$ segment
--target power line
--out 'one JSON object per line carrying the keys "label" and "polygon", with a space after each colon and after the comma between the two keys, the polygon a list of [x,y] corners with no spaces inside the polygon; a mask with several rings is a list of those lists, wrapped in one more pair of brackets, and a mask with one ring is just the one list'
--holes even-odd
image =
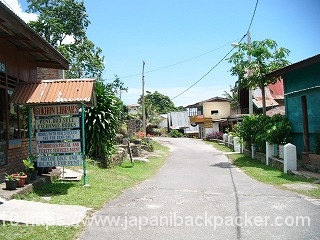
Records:
{"label": "power line", "polygon": [[[216,64],[205,74],[198,80],[193,84],[185,90],[179,94],[172,98],[170,99],[172,100],[180,96],[184,93],[191,89],[193,87],[198,83],[205,77],[215,68],[232,52],[235,47],[233,47],[220,61]],[[247,35],[251,27],[256,11],[259,0],[257,0],[255,6],[253,14],[247,31],[245,35],[242,37],[238,43],[242,43],[241,42]]]}
{"label": "power line", "polygon": [[[231,44],[233,42],[229,42],[221,46],[209,51],[188,59],[180,61],[180,62],[175,63],[162,67],[147,71],[145,71],[145,74],[157,71],[171,67],[187,62],[203,56],[218,50],[222,48]],[[134,73],[136,74],[132,74],[124,76],[119,77],[120,79],[127,78],[135,76],[141,75],[141,73]],[[112,79],[103,79],[107,81],[110,80],[114,80]]]}

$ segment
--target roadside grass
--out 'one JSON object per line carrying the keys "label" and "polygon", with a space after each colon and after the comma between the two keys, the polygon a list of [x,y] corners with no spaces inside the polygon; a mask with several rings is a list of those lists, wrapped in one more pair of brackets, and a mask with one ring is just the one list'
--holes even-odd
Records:
{"label": "roadside grass", "polygon": [[[84,206],[93,209],[91,213],[103,207],[106,203],[120,195],[126,189],[133,186],[154,175],[164,163],[169,154],[169,149],[153,140],[154,146],[154,152],[148,158],[149,162],[135,162],[133,167],[129,160],[125,161],[122,165],[111,169],[103,169],[98,167],[91,161],[87,161],[87,183],[91,186],[83,186],[83,181],[77,182],[55,181],[45,185],[31,193],[20,196],[19,199],[57,204],[78,205]],[[0,223],[0,239],[9,240],[17,239],[22,240],[37,239],[55,239],[64,240],[76,239],[77,235],[86,227],[82,223],[77,226],[37,226],[9,223]]]}
{"label": "roadside grass", "polygon": [[213,141],[205,141],[206,143],[211,145],[218,150],[224,152],[232,152],[232,150],[226,146],[225,146],[221,143]]}
{"label": "roadside grass", "polygon": [[[266,165],[259,161],[251,158],[243,154],[234,153],[236,154],[228,154],[227,156],[231,163],[239,168],[248,175],[258,181],[273,185],[280,188],[285,189],[289,189],[283,184],[305,183],[312,184],[316,179],[312,178],[298,177],[298,176],[286,174],[283,172],[270,166]],[[315,188],[310,190],[298,190],[290,189],[292,191],[314,198],[320,198],[320,188],[319,184],[313,184]],[[225,152],[229,152],[231,151],[228,147],[228,151],[224,151],[220,144],[213,142],[208,142],[214,147],[219,150]]]}

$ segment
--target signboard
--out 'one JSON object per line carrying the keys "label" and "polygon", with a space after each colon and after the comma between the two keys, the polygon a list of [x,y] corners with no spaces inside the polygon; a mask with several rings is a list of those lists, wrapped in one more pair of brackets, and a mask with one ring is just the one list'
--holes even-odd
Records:
{"label": "signboard", "polygon": [[75,166],[82,165],[82,156],[79,154],[72,154],[72,155],[44,156],[38,156],[37,159],[37,165],[40,167],[62,166]]}
{"label": "signboard", "polygon": [[36,140],[41,142],[45,141],[49,141],[68,140],[79,140],[80,138],[80,130],[67,130],[63,131],[54,131],[40,132],[36,132]]}
{"label": "signboard", "polygon": [[213,128],[213,125],[212,118],[205,118],[204,121],[205,128]]}
{"label": "signboard", "polygon": [[38,155],[37,158],[37,166],[41,167],[64,166],[77,166],[82,165],[83,160],[82,155],[81,132],[79,104],[71,104],[69,105],[50,105],[34,107],[34,114],[36,117],[35,126],[36,130],[36,151]]}
{"label": "signboard", "polygon": [[46,106],[42,106],[34,107],[34,112],[35,116],[48,116],[67,115],[78,115],[79,113],[79,106],[75,104],[71,104],[73,105],[57,105],[51,106],[53,105]]}
{"label": "signboard", "polygon": [[77,153],[81,152],[81,142],[79,141],[76,141],[72,142],[65,142],[47,143],[37,143],[37,153],[39,154],[43,154],[62,153]]}
{"label": "signboard", "polygon": [[9,139],[9,144],[8,148],[10,149],[17,148],[21,147],[22,143],[21,139]]}
{"label": "signboard", "polygon": [[74,128],[79,128],[80,126],[80,122],[79,117],[58,117],[53,118],[46,118],[36,119],[36,129],[44,130],[47,129],[55,129]]}

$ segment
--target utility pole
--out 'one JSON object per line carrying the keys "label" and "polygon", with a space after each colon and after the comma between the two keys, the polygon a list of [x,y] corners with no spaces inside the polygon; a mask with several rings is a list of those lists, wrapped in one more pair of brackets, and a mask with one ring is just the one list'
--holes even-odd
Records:
{"label": "utility pole", "polygon": [[[248,89],[249,101],[249,115],[252,115],[253,113],[253,109],[252,94],[252,89],[250,88]],[[250,31],[248,31],[247,34],[247,41],[248,45],[251,44],[251,38]],[[248,55],[248,61],[251,62],[251,57],[252,56]],[[252,74],[251,73],[251,71],[249,68],[248,70],[248,75]]]}
{"label": "utility pole", "polygon": [[146,120],[145,103],[145,96],[144,91],[145,93],[144,88],[145,83],[144,76],[144,69],[145,63],[143,60],[142,75],[142,114],[143,130],[144,134],[146,134]]}

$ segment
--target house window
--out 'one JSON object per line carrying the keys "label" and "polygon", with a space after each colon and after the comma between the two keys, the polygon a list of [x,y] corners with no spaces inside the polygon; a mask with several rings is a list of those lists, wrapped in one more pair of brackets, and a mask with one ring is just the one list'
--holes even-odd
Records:
{"label": "house window", "polygon": [[218,115],[218,110],[211,110],[211,115]]}
{"label": "house window", "polygon": [[16,85],[18,80],[9,76],[4,73],[0,73],[0,165],[7,165],[7,153],[8,143],[10,140],[19,139],[26,137],[27,127],[26,123],[27,121],[27,112],[25,111],[25,107],[10,104],[10,98]]}

